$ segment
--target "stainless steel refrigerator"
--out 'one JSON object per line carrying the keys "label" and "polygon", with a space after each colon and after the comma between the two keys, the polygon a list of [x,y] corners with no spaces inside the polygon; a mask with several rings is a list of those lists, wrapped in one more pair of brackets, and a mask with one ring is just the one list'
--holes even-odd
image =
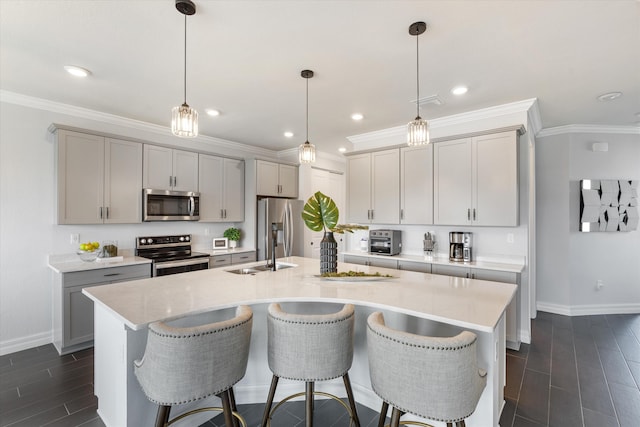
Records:
{"label": "stainless steel refrigerator", "polygon": [[276,258],[288,256],[304,256],[303,242],[304,224],[301,215],[304,204],[303,200],[298,200],[275,198],[263,198],[258,200],[257,213],[257,240],[256,244],[257,252],[257,260],[265,260],[271,258],[271,231],[272,223],[276,223],[278,228],[277,243],[275,250]]}

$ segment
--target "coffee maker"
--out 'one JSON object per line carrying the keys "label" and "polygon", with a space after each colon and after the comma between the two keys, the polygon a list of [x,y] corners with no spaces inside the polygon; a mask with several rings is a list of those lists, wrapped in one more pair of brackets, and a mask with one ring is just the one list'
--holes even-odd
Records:
{"label": "coffee maker", "polygon": [[455,262],[468,262],[472,261],[472,233],[468,232],[449,232],[450,241],[449,260]]}

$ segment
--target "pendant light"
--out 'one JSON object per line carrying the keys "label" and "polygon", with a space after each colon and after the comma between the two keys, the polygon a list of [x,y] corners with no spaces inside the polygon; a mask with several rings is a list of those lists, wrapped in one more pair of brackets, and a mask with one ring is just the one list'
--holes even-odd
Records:
{"label": "pendant light", "polygon": [[187,16],[196,14],[196,9],[195,4],[190,0],[175,0],[175,6],[178,11],[184,15],[184,103],[172,109],[172,121],[171,126],[173,134],[180,137],[196,137],[198,134],[198,115],[197,111],[189,106],[186,101],[186,63],[187,35]]}
{"label": "pendant light", "polygon": [[417,90],[416,103],[416,118],[412,121],[408,123],[408,127],[407,142],[409,146],[424,145],[429,144],[429,127],[428,122],[420,117],[419,111],[420,107],[419,86],[419,56],[418,43],[419,35],[425,32],[426,28],[426,22],[415,22],[409,26],[409,34],[416,37],[416,86]]}
{"label": "pendant light", "polygon": [[315,146],[309,142],[308,133],[308,110],[309,112],[308,101],[309,98],[308,93],[308,85],[309,79],[314,76],[314,72],[310,70],[304,70],[301,72],[301,76],[306,79],[306,142],[299,146],[299,163],[314,163],[316,155]]}

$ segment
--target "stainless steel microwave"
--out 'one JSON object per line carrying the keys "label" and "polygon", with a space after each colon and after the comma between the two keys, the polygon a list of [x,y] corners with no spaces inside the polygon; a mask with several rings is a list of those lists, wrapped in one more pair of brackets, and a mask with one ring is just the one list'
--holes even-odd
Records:
{"label": "stainless steel microwave", "polygon": [[196,192],[188,192],[163,190],[143,189],[143,221],[195,221],[199,220],[199,203],[200,193]]}

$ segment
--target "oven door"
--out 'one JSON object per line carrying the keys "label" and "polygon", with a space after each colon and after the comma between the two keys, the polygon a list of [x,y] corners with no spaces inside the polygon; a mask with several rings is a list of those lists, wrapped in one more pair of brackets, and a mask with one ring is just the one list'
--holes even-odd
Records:
{"label": "oven door", "polygon": [[209,267],[209,257],[202,257],[200,258],[183,260],[160,262],[154,262],[152,274],[153,277],[187,272],[208,269]]}
{"label": "oven door", "polygon": [[143,189],[143,221],[195,221],[199,220],[199,199],[200,193],[196,192],[183,192],[163,190]]}

